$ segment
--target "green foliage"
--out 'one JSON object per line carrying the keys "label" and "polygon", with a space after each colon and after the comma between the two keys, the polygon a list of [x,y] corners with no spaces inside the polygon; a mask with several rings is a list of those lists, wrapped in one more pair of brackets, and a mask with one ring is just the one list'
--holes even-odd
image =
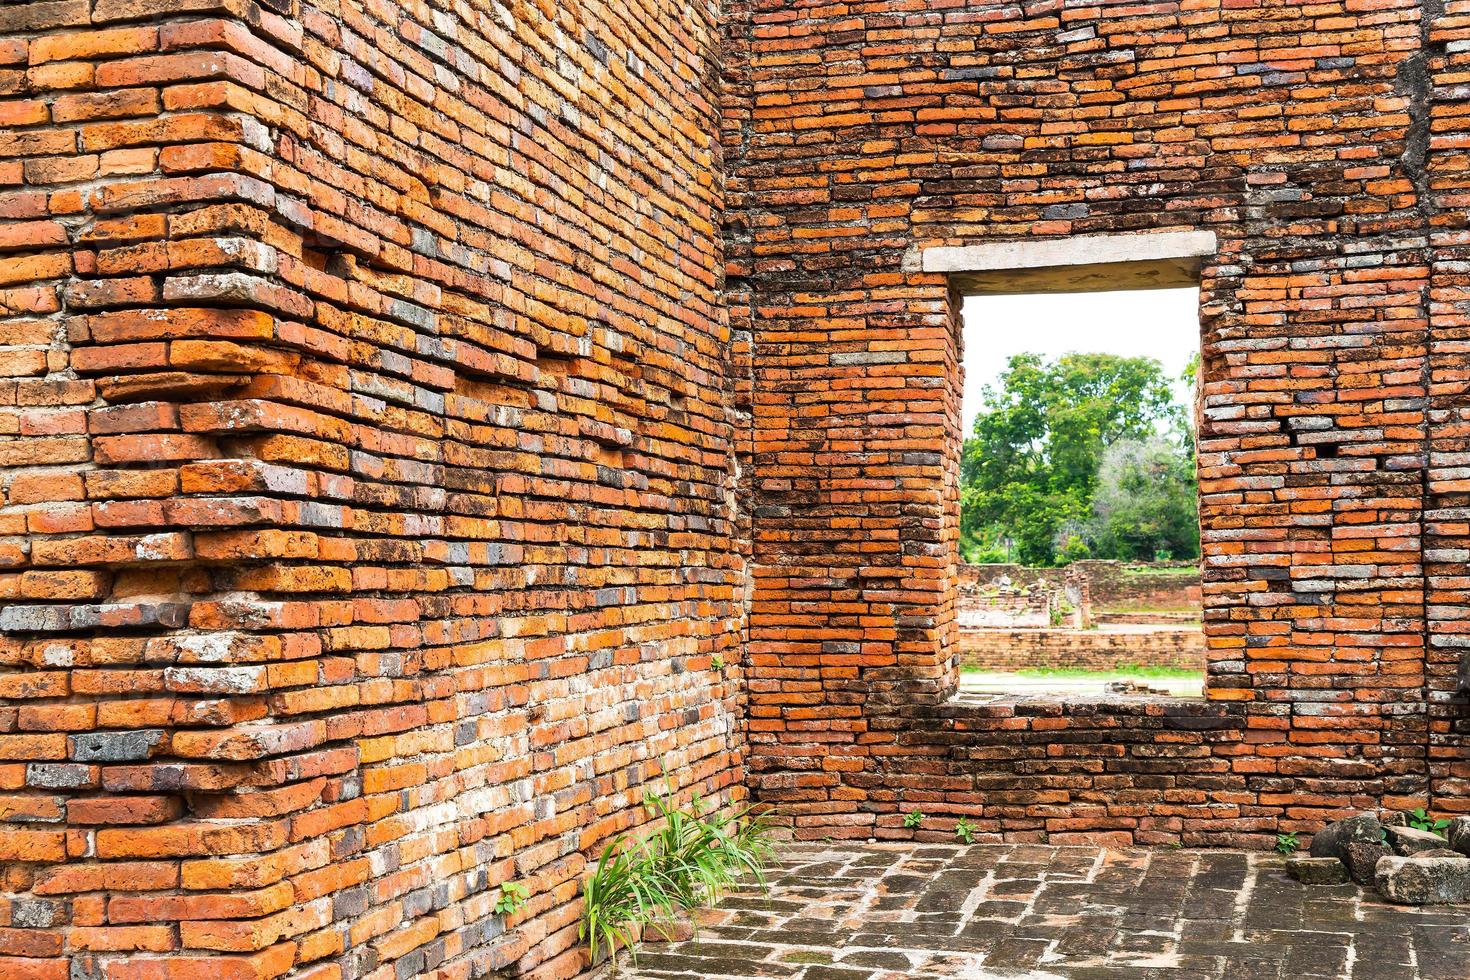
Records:
{"label": "green foliage", "polygon": [[961,817],[957,822],[955,828],[955,836],[961,840],[966,844],[974,844],[974,827],[967,818]]}
{"label": "green foliage", "polygon": [[1156,437],[1145,441],[1127,440],[1110,445],[1103,454],[1093,501],[1093,515],[1088,534],[1101,554],[1121,559],[1157,560],[1198,557],[1199,549],[1197,487],[1192,456],[1185,455],[1177,444]]}
{"label": "green foliage", "polygon": [[584,910],[578,933],[595,961],[603,949],[615,956],[619,947],[627,947],[635,958],[634,944],[648,925],[666,933],[676,914],[713,906],[739,879],[748,878],[761,890],[766,890],[765,867],[771,858],[773,843],[770,824],[765,814],[754,814],[752,807],[707,813],[708,808],[697,795],[687,809],[676,806],[670,797],[649,793],[643,803],[658,824],[653,832],[636,840],[620,834],[605,849],[592,876],[584,883]]}
{"label": "green foliage", "polygon": [[1008,541],[1002,532],[992,528],[967,526],[962,520],[959,546],[961,554],[967,562],[974,564],[989,564],[1008,563],[1012,557]]}
{"label": "green foliage", "polygon": [[1449,825],[1450,821],[1446,819],[1433,819],[1422,806],[1407,813],[1408,825],[1415,829],[1431,832],[1443,837],[1444,831]]}
{"label": "green foliage", "polygon": [[712,669],[719,671],[725,668],[726,664],[722,656],[716,655],[712,658],[711,665]]}
{"label": "green foliage", "polygon": [[905,815],[903,821],[903,827],[910,829],[914,829],[919,828],[926,816],[920,810],[914,810]]}
{"label": "green foliage", "polygon": [[523,884],[508,881],[499,886],[497,896],[493,907],[496,914],[501,915],[508,915],[519,911],[529,898],[529,889]]}
{"label": "green foliage", "polygon": [[1275,850],[1282,855],[1290,855],[1296,852],[1300,846],[1297,832],[1289,832],[1276,834]]}
{"label": "green foliage", "polygon": [[1091,549],[1082,536],[1076,533],[1065,534],[1065,542],[1057,552],[1057,560],[1059,564],[1065,565],[1079,560],[1083,560],[1092,557]]}
{"label": "green foliage", "polygon": [[647,923],[670,920],[676,912],[673,897],[677,890],[666,878],[658,862],[641,845],[627,843],[625,835],[618,835],[603,853],[593,874],[584,885],[584,910],[578,933],[579,939],[588,943],[590,955],[595,963],[602,949],[614,955],[620,946],[632,949]]}
{"label": "green foliage", "polygon": [[[1122,514],[1106,536],[1092,533],[1096,522],[1094,503],[1106,450],[1119,442],[1160,443],[1170,446],[1179,463],[1166,473],[1172,480],[1187,467],[1188,500],[1193,501],[1193,438],[1186,409],[1175,400],[1171,384],[1155,359],[1104,354],[1068,354],[1050,363],[1034,353],[1013,356],[998,385],[985,388],[985,406],[963,448],[961,550],[967,561],[1011,560],[1040,565],[1064,563],[1084,557],[1154,557],[1163,540],[1179,558],[1197,555],[1197,529],[1192,552],[1174,536],[1128,534]],[[1116,478],[1139,475],[1123,469]]]}

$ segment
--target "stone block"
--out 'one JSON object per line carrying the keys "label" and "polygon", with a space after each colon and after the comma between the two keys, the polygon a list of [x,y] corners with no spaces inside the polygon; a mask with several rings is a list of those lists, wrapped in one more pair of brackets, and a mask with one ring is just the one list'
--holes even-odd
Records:
{"label": "stone block", "polygon": [[1353,842],[1379,844],[1384,840],[1384,828],[1375,814],[1363,813],[1331,823],[1319,830],[1313,838],[1309,851],[1312,857],[1336,857],[1346,859],[1346,846]]}
{"label": "stone block", "polygon": [[1445,839],[1432,832],[1405,826],[1389,826],[1385,828],[1388,842],[1395,854],[1403,856],[1413,855],[1422,852],[1445,848],[1446,843]]}
{"label": "stone block", "polygon": [[1376,865],[1381,858],[1394,856],[1391,848],[1384,844],[1359,841],[1351,841],[1343,846],[1342,861],[1345,865],[1352,880],[1361,885],[1367,885],[1373,882]]}
{"label": "stone block", "polygon": [[1319,885],[1343,884],[1350,880],[1348,870],[1342,861],[1335,857],[1290,857],[1285,864],[1288,875],[1304,884]]}
{"label": "stone block", "polygon": [[1376,863],[1372,883],[1384,898],[1396,903],[1417,905],[1463,903],[1470,902],[1470,860],[1462,857],[1385,856]]}
{"label": "stone block", "polygon": [[1449,848],[1463,854],[1470,855],[1470,816],[1458,816],[1451,819],[1446,829],[1446,837]]}

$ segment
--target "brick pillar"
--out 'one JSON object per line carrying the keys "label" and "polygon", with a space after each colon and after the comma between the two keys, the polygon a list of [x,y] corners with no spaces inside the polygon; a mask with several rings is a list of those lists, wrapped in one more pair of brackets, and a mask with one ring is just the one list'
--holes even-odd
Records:
{"label": "brick pillar", "polygon": [[881,758],[894,752],[903,714],[946,697],[955,683],[954,587],[957,579],[959,419],[959,334],[956,311],[943,280],[933,276],[876,275],[838,290],[767,292],[757,300],[752,472],[753,549],[749,655],[751,778],[762,798],[783,803],[799,828],[815,823],[868,835],[874,815],[857,810],[861,784]]}
{"label": "brick pillar", "polygon": [[1429,704],[1429,758],[1433,809],[1449,813],[1470,813],[1470,572],[1470,408],[1465,395],[1470,373],[1470,231],[1465,203],[1470,187],[1470,160],[1463,147],[1470,134],[1470,117],[1465,96],[1457,81],[1470,67],[1470,52],[1462,50],[1470,37],[1470,2],[1454,0],[1443,5],[1443,17],[1420,25],[1426,49],[1401,73],[1416,113],[1405,156],[1412,165],[1429,226],[1432,263],[1428,297],[1430,325],[1428,474],[1424,540],[1428,626],[1427,693]]}

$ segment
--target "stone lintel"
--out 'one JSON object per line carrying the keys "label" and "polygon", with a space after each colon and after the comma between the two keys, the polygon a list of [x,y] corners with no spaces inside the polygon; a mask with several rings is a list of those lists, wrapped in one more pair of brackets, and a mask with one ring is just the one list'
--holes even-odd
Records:
{"label": "stone lintel", "polygon": [[962,246],[940,246],[921,250],[921,271],[948,273],[964,294],[1066,292],[1183,287],[1197,285],[1201,261],[1217,252],[1216,234],[1208,231],[1178,231],[1170,232],[1096,235],[994,242]]}

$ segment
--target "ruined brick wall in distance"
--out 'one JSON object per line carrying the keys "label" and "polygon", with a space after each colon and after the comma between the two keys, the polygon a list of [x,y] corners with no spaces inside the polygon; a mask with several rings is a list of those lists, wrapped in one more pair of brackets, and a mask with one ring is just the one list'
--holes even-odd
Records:
{"label": "ruined brick wall in distance", "polygon": [[[858,2],[835,7],[753,0],[730,28],[745,105],[726,108],[728,269],[748,311],[753,363],[749,456],[752,600],[749,619],[751,787],[760,798],[783,804],[799,836],[868,836],[919,798],[926,813],[992,820],[998,833],[1061,829],[1153,842],[1269,844],[1276,830],[1311,830],[1342,809],[1381,804],[1470,812],[1465,697],[1455,689],[1466,624],[1465,363],[1466,3],[1405,0],[1127,4]],[[918,271],[921,249],[1013,238],[1208,229],[1220,244],[1201,272],[1203,598],[1216,735],[1186,742],[1167,724],[1111,744],[1116,718],[1062,713],[1046,746],[998,771],[1012,717],[957,718],[946,703],[955,632],[942,595],[955,559],[950,537],[957,301],[946,278]]]}
{"label": "ruined brick wall in distance", "polygon": [[1100,611],[1143,610],[1197,612],[1201,604],[1201,582],[1197,564],[1188,562],[1138,563],[1091,559],[1074,562],[1066,567],[1029,567],[1016,564],[959,564],[960,584],[982,588],[1003,578],[1009,578],[1013,585],[1027,587],[1044,582],[1059,587],[1067,583],[1069,575],[1083,574],[1087,579],[1089,596],[1093,608]]}
{"label": "ruined brick wall in distance", "polygon": [[[610,836],[640,819],[639,796],[652,785],[725,798],[743,793],[737,670],[743,572],[734,546],[725,317],[718,303],[722,249],[714,5],[615,0],[546,4],[284,0],[62,0],[0,4],[0,744],[0,979],[143,980],[573,977],[585,967],[575,934],[580,876]],[[529,886],[529,903],[509,918],[493,914],[496,886],[511,879]]]}

